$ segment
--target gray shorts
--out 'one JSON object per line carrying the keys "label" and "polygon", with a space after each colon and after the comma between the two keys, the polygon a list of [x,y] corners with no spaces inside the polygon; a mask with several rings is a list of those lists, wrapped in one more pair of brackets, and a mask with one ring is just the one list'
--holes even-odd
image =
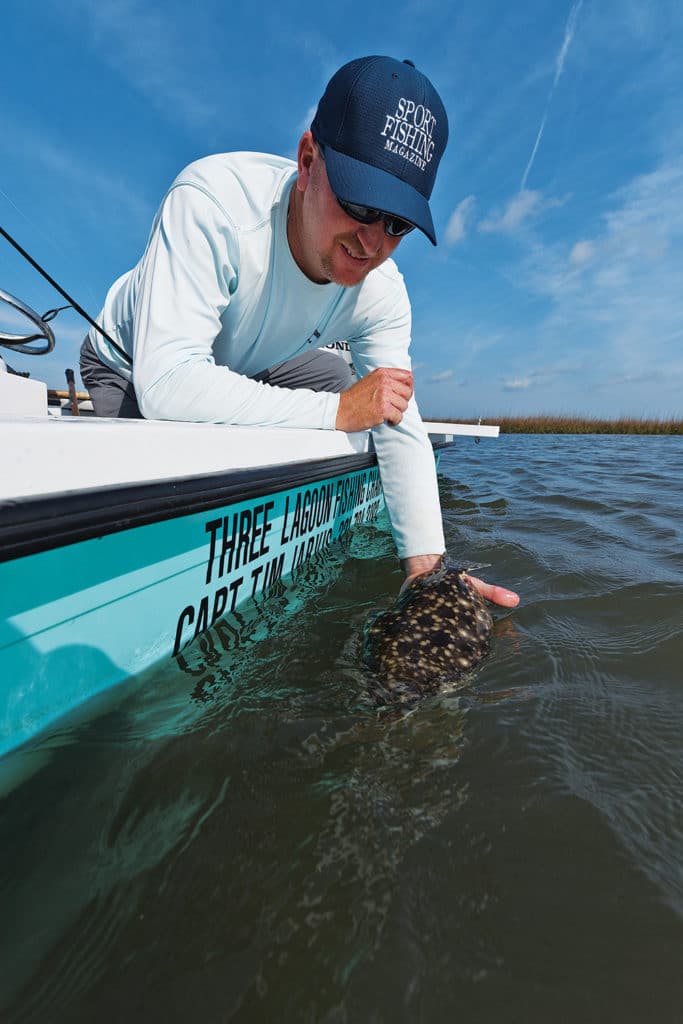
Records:
{"label": "gray shorts", "polygon": [[[276,386],[292,389],[306,388],[317,392],[324,391],[339,393],[351,386],[353,380],[350,367],[340,356],[330,351],[315,349],[254,375],[252,379]],[[87,335],[81,348],[80,369],[83,381],[88,390],[96,416],[120,418],[143,418],[138,405],[133,384],[100,361]]]}
{"label": "gray shorts", "polygon": [[101,362],[96,353],[87,334],[80,351],[80,371],[82,379],[89,393],[96,415],[103,417],[126,418],[143,418],[138,406],[133,384],[112,369]]}

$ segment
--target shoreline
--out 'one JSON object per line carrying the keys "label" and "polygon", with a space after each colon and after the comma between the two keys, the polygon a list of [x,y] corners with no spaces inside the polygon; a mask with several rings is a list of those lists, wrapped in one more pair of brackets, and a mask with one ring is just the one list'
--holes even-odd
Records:
{"label": "shoreline", "polygon": [[557,416],[541,414],[537,416],[490,416],[481,419],[442,417],[440,422],[459,422],[467,424],[488,423],[500,426],[500,433],[554,434],[606,434],[639,435],[683,435],[683,418],[649,418],[621,417],[613,419],[607,419],[573,416]]}

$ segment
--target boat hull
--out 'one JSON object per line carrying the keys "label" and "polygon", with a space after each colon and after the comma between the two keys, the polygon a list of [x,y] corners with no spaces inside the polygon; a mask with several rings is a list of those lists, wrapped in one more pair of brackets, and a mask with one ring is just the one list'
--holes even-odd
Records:
{"label": "boat hull", "polygon": [[[0,415],[0,756],[26,743],[83,707],[86,716],[98,697],[176,653],[239,605],[269,591],[358,524],[375,519],[384,503],[371,433],[150,421]],[[452,441],[454,433],[486,434],[498,428],[426,424],[435,450]]]}
{"label": "boat hull", "polygon": [[0,755],[26,742],[78,706],[182,649],[217,620],[246,601],[268,591],[355,526],[375,519],[384,505],[376,456],[368,453],[182,479],[24,499],[3,507],[0,555]]}

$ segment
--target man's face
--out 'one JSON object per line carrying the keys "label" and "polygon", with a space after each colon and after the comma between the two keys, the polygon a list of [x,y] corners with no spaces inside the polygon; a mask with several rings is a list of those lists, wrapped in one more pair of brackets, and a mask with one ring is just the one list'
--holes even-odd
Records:
{"label": "man's face", "polygon": [[324,160],[310,134],[305,132],[299,147],[299,177],[296,184],[297,193],[292,214],[296,219],[289,232],[290,246],[295,259],[305,274],[314,281],[335,283],[347,287],[359,284],[369,272],[383,263],[397,248],[401,238],[391,237],[385,233],[383,220],[367,226],[357,222],[341,209],[329,184]]}

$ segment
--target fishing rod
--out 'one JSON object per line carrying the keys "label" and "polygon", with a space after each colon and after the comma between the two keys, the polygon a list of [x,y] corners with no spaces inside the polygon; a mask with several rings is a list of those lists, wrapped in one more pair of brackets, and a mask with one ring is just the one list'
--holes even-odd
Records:
{"label": "fishing rod", "polygon": [[[43,324],[52,319],[61,310],[71,307],[77,312],[104,337],[107,342],[123,357],[128,364],[132,365],[132,360],[128,353],[117,343],[110,336],[49,274],[25,249],[0,225],[0,233],[28,262],[36,270],[68,301],[70,305],[49,311],[40,318]],[[2,344],[17,348],[11,342],[3,341]],[[22,343],[37,336],[28,339],[22,338]],[[37,354],[44,354],[42,350],[38,352],[32,350]]]}

